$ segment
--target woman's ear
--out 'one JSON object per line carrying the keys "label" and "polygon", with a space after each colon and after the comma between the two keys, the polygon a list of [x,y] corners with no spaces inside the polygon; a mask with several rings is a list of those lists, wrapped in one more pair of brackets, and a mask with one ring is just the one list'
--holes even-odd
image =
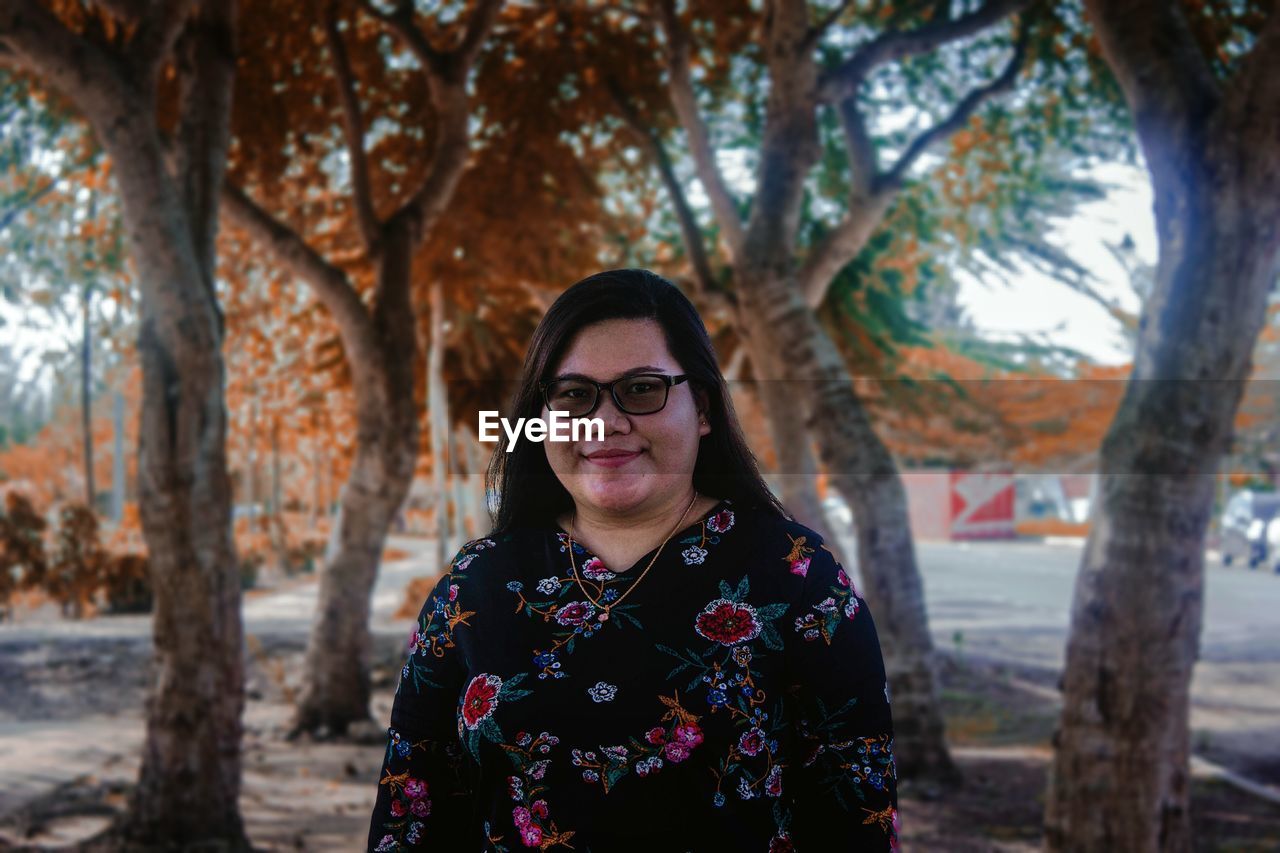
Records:
{"label": "woman's ear", "polygon": [[695,404],[699,419],[699,436],[705,436],[711,432],[709,408],[710,410],[710,404],[709,397],[703,388],[695,388],[694,393]]}

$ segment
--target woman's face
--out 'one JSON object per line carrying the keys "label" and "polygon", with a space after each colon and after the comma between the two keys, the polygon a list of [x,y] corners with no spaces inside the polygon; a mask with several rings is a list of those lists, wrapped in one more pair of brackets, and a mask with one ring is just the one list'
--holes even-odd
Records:
{"label": "woman's face", "polygon": [[[587,507],[599,513],[611,515],[659,510],[672,500],[682,500],[690,489],[701,436],[710,433],[710,425],[703,423],[690,381],[671,387],[665,407],[654,414],[633,415],[620,411],[610,394],[601,391],[597,408],[588,416],[604,422],[604,439],[544,443],[548,461],[580,511]],[[654,320],[608,320],[581,329],[550,378],[578,374],[604,384],[632,372],[660,373],[675,376],[684,372],[667,347],[661,326]],[[628,455],[606,459],[602,452],[625,451]],[[544,402],[541,417],[549,416]]]}

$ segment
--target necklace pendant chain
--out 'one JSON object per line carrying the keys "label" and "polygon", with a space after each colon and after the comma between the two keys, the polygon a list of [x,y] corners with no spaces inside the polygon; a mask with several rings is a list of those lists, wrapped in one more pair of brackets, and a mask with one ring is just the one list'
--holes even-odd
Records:
{"label": "necklace pendant chain", "polygon": [[614,601],[607,604],[601,604],[597,599],[593,598],[583,582],[577,569],[573,551],[573,538],[575,513],[570,523],[569,540],[568,547],[573,577],[588,600],[600,611],[597,617],[599,624],[609,621],[611,608],[617,606],[638,586],[650,569],[655,563],[667,543],[674,534],[681,529],[681,525],[699,496],[695,489],[694,495],[677,522],[675,526],[659,546],[653,557],[634,583]]}

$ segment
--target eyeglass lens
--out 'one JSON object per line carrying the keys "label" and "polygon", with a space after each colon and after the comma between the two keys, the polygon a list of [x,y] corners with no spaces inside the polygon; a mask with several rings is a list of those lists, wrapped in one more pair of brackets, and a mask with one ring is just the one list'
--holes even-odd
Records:
{"label": "eyeglass lens", "polygon": [[[668,385],[659,377],[648,375],[635,375],[618,381],[614,386],[615,401],[624,412],[631,414],[649,414],[661,410],[666,404]],[[579,380],[567,379],[553,382],[547,387],[547,402],[551,410],[567,412],[572,418],[584,416],[595,408],[598,390],[595,385]]]}

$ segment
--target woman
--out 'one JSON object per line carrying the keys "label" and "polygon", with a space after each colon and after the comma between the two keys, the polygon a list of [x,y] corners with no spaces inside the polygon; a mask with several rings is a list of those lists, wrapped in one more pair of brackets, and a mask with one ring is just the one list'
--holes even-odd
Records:
{"label": "woman", "polygon": [[604,439],[519,444],[496,452],[488,479],[499,500],[493,533],[464,545],[422,608],[396,696],[368,844],[371,850],[509,851],[525,849],[687,851],[885,850],[896,846],[896,798],[890,711],[883,663],[872,618],[844,571],[814,532],[789,519],[763,482],[741,433],[706,330],[692,305],[670,282],[642,269],[595,274],[567,290],[552,306],[533,336],[513,416],[547,418],[552,409],[604,420]]}

